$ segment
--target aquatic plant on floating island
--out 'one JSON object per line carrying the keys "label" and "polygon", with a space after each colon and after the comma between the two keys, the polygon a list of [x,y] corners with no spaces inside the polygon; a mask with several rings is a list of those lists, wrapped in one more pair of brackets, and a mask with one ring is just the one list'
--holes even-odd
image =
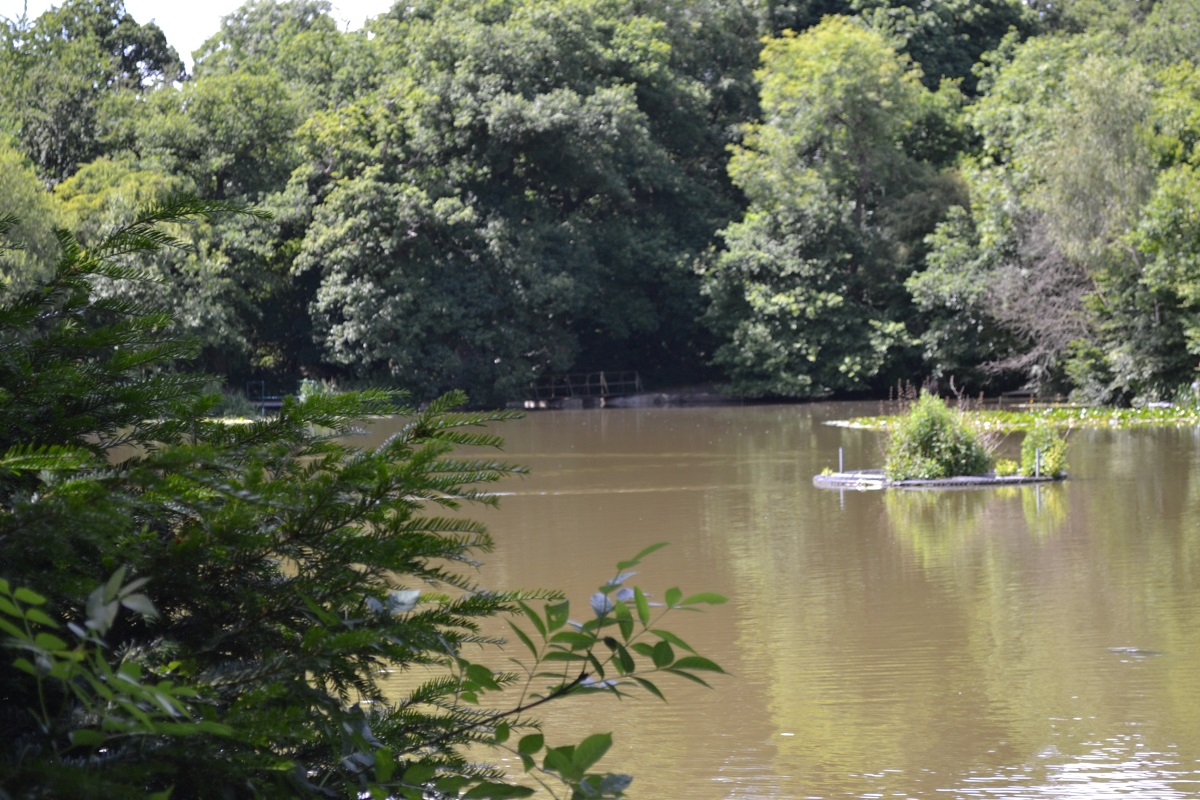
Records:
{"label": "aquatic plant on floating island", "polygon": [[1047,425],[1038,425],[1028,433],[1023,443],[1019,466],[1003,459],[993,468],[991,448],[983,435],[971,425],[967,415],[946,405],[941,399],[927,392],[923,392],[906,414],[898,418],[892,426],[886,453],[884,475],[890,481],[917,480],[935,480],[962,476],[1009,475],[1048,477],[1063,477],[1066,472],[1066,441],[1056,429]]}

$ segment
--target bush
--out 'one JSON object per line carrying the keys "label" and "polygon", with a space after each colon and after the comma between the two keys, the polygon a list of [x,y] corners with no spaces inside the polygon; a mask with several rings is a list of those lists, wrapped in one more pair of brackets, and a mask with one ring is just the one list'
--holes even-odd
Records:
{"label": "bush", "polygon": [[[490,458],[457,456],[460,446],[499,447],[500,440],[485,428],[513,415],[459,413],[464,397],[452,394],[416,411],[388,392],[317,393],[303,402],[286,401],[277,417],[231,426],[206,416],[219,398],[204,393],[205,379],[173,369],[196,349],[174,338],[169,316],[92,292],[93,279],[137,280],[118,259],[172,243],[154,223],[233,210],[225,205],[187,201],[152,212],[86,251],[65,231],[58,272],[44,285],[0,305],[0,797],[313,798],[513,798],[532,793],[478,758],[488,748],[519,760],[540,784],[557,781],[576,797],[622,797],[630,777],[593,770],[611,743],[607,734],[590,735],[577,745],[549,746],[529,712],[546,701],[593,691],[622,696],[637,687],[661,698],[657,675],[697,680],[720,669],[661,626],[663,613],[724,601],[719,595],[665,590],[665,606],[653,608],[626,572],[657,545],[624,563],[591,599],[592,617],[575,628],[559,592],[489,591],[467,577],[492,542],[484,526],[458,511],[464,504],[497,502],[485,486],[518,469]],[[485,619],[514,615],[513,629],[529,656],[497,671],[465,655],[497,641],[480,633]],[[375,449],[355,449],[342,434],[376,414],[407,416],[403,429]],[[381,683],[385,670],[430,666],[432,678],[402,697],[387,696]]]}
{"label": "bush", "polygon": [[958,411],[948,408],[942,400],[927,392],[923,392],[907,414],[898,420],[888,442],[885,470],[886,477],[892,480],[944,478],[953,476],[983,474],[990,469],[990,454],[981,437],[969,428]]}
{"label": "bush", "polygon": [[998,477],[1005,477],[1017,475],[1019,470],[1019,464],[1011,459],[1000,459],[995,462],[994,471]]}
{"label": "bush", "polygon": [[1048,425],[1037,425],[1027,433],[1022,443],[1020,474],[1028,476],[1064,477],[1067,471],[1066,438],[1055,428]]}

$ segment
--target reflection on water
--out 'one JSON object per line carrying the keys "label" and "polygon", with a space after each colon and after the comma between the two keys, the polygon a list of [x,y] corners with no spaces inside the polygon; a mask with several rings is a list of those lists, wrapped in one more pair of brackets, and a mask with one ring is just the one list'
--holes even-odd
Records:
{"label": "reflection on water", "polygon": [[645,562],[636,581],[646,590],[720,591],[733,599],[729,605],[675,620],[674,629],[729,670],[712,692],[689,685],[666,689],[670,703],[573,699],[547,712],[549,740],[560,743],[610,729],[617,741],[604,764],[636,775],[632,796],[644,798],[920,798],[1183,797],[1200,795],[1200,535],[1200,435],[1195,431],[1075,431],[1070,442],[1072,478],[1063,484],[963,491],[867,492],[816,490],[810,478],[842,457],[846,469],[881,465],[878,434],[823,425],[825,420],[875,412],[875,406],[817,405],[773,407],[547,412],[501,426],[508,459],[531,467],[531,475],[503,484],[500,508],[473,511],[489,524],[498,544],[479,577],[493,588],[560,587],[581,605],[619,561],[660,540],[674,543]]}

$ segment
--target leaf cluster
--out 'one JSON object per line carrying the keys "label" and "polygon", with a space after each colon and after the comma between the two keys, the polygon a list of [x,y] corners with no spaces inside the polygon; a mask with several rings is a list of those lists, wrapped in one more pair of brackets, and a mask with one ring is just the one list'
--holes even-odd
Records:
{"label": "leaf cluster", "polygon": [[[49,281],[0,305],[0,601],[0,796],[103,796],[212,797],[519,797],[529,793],[466,756],[471,745],[502,746],[501,726],[535,726],[526,711],[583,687],[583,677],[562,682],[534,701],[484,703],[484,695],[516,684],[522,677],[469,661],[466,649],[500,644],[483,622],[509,612],[530,617],[532,602],[551,601],[554,635],[564,636],[565,608],[555,591],[486,591],[469,574],[493,544],[484,526],[463,513],[467,505],[496,503],[487,486],[522,469],[481,454],[502,445],[490,428],[513,414],[463,412],[461,392],[413,409],[401,396],[380,390],[342,393],[316,392],[285,402],[278,416],[233,426],[204,416],[218,399],[202,395],[203,377],[176,371],[190,350],[161,311],[96,294],[97,280],[138,280],[127,260],[182,243],[157,226],[238,210],[231,205],[185,198],[146,211],[89,249],[61,230],[62,257]],[[629,677],[635,653],[651,658],[656,670],[686,678],[717,666],[696,655],[676,658],[671,648],[687,646],[664,631],[652,647],[633,636],[631,607],[645,628],[651,623],[645,594],[620,595],[620,578],[604,587],[605,612],[580,629],[592,645],[556,638],[522,672],[543,677],[563,656]],[[606,740],[594,737],[546,756],[542,771],[580,797],[619,796],[629,781],[591,773]],[[401,429],[376,448],[355,447],[354,432],[380,414],[405,418]],[[433,676],[404,693],[386,685],[388,673],[427,667]],[[685,598],[672,589],[667,605],[682,608],[720,600],[712,594]],[[633,680],[662,696],[641,674]]]}

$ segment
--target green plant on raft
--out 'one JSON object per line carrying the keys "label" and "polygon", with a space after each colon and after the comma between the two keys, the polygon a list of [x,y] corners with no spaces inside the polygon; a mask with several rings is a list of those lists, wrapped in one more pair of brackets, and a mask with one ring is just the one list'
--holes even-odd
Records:
{"label": "green plant on raft", "polygon": [[1067,470],[1066,441],[1061,432],[1054,428],[1046,425],[1038,425],[1028,432],[1022,444],[1020,474],[1027,476],[1063,477]]}
{"label": "green plant on raft", "polygon": [[994,471],[997,477],[1005,477],[1017,475],[1019,470],[1019,465],[1016,461],[1009,459],[998,459],[995,464]]}
{"label": "green plant on raft", "polygon": [[982,437],[969,427],[961,413],[947,407],[941,399],[927,392],[923,392],[907,414],[899,418],[892,430],[887,449],[885,476],[891,480],[922,479],[935,479],[961,475],[983,474],[989,470],[991,460],[989,451]]}

